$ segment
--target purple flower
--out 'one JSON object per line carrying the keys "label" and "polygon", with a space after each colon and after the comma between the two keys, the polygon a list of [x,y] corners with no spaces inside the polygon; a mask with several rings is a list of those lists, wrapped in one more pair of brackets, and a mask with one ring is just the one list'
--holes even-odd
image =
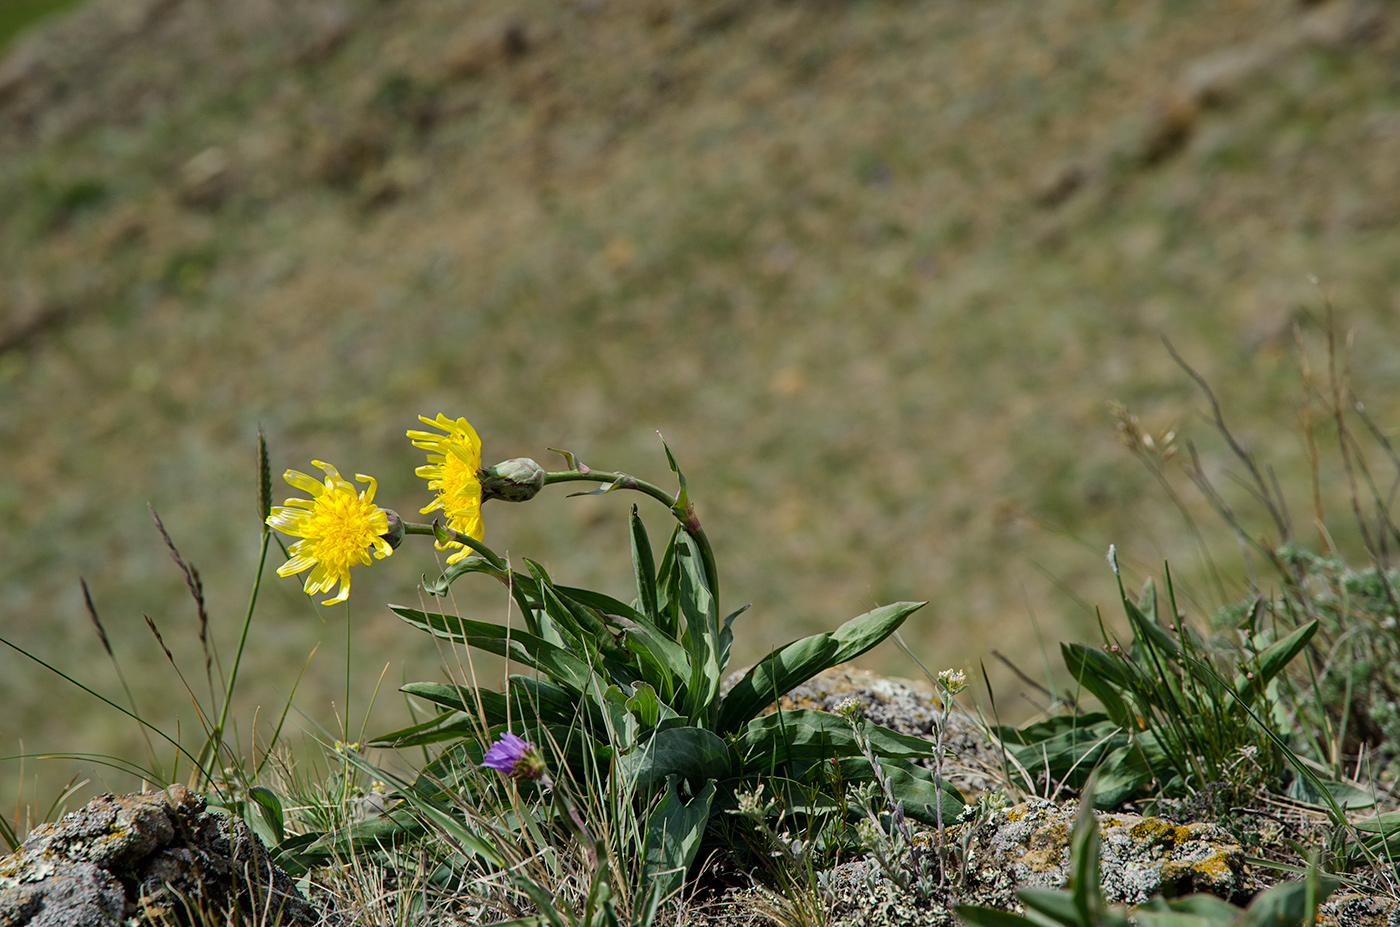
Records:
{"label": "purple flower", "polygon": [[538,780],[545,775],[545,764],[543,756],[539,750],[528,741],[512,733],[507,732],[500,737],[484,754],[481,766],[497,770],[514,779]]}

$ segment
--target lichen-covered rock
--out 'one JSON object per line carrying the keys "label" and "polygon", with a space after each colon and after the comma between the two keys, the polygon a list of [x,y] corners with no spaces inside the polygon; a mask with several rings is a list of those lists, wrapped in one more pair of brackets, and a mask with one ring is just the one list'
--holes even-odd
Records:
{"label": "lichen-covered rock", "polygon": [[[1203,823],[1179,825],[1161,819],[1128,814],[1099,814],[1103,886],[1106,897],[1114,903],[1139,904],[1160,893],[1170,898],[1193,893],[1208,893],[1229,900],[1241,891],[1244,855],[1242,848],[1220,826]],[[1067,882],[1071,865],[1069,849],[1077,812],[1077,802],[1056,803],[1034,800],[994,812],[967,835],[966,876],[969,884],[987,890],[999,890],[1010,901],[1015,887],[1060,887]]]}
{"label": "lichen-covered rock", "polygon": [[1319,906],[1317,924],[1321,927],[1393,927],[1400,922],[1400,904],[1390,898],[1383,898],[1370,894],[1361,894],[1351,891],[1341,891]]}
{"label": "lichen-covered rock", "polygon": [[123,922],[126,905],[125,888],[114,875],[89,862],[72,862],[53,870],[51,874],[37,882],[27,883],[20,882],[11,887],[0,888],[0,924],[34,927],[113,927]]}
{"label": "lichen-covered rock", "polygon": [[295,888],[287,874],[273,864],[264,848],[242,820],[206,809],[204,799],[177,784],[162,792],[121,796],[102,795],[58,821],[35,828],[17,852],[0,860],[0,923],[9,927],[101,927],[129,923],[187,923],[187,903],[214,915],[235,912],[266,917],[287,927],[317,923],[317,913]]}
{"label": "lichen-covered rock", "polygon": [[[861,714],[869,722],[909,735],[934,741],[936,721],[943,715],[943,705],[932,685],[920,681],[881,676],[847,666],[827,670],[793,689],[780,700],[783,708],[805,708],[830,711],[847,698],[856,698],[861,706]],[[986,736],[980,724],[955,705],[948,717],[944,733],[945,779],[969,797],[991,788],[1001,758]]]}

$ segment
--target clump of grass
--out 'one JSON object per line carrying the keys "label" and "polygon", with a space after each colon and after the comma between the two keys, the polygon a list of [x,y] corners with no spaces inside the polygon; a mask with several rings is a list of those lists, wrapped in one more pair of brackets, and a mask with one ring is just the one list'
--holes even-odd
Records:
{"label": "clump of grass", "polygon": [[[1400,455],[1351,385],[1350,344],[1338,345],[1329,306],[1325,343],[1325,376],[1317,378],[1300,328],[1294,327],[1304,396],[1300,405],[1301,438],[1308,453],[1310,485],[1302,504],[1289,500],[1273,468],[1251,451],[1226,423],[1221,404],[1206,380],[1173,351],[1173,356],[1204,393],[1211,407],[1210,420],[1244,474],[1233,478],[1248,496],[1245,507],[1228,499],[1209,474],[1194,446],[1188,446],[1182,471],[1238,540],[1247,570],[1246,594],[1221,602],[1210,629],[1215,647],[1259,650],[1310,625],[1318,630],[1307,646],[1305,664],[1278,679],[1315,738],[1294,745],[1325,764],[1335,777],[1367,769],[1393,781],[1400,683],[1392,669],[1399,654],[1392,631],[1400,611],[1400,593],[1392,560],[1400,535],[1392,511],[1400,485]],[[1182,512],[1189,508],[1167,478],[1168,458],[1125,410],[1118,407],[1120,439],[1149,466]],[[1348,489],[1347,517],[1325,510],[1326,484],[1339,479]],[[1295,523],[1294,511],[1307,511],[1314,543],[1309,545]],[[1188,514],[1188,527],[1193,537],[1203,537]],[[1217,595],[1227,597],[1223,583],[1215,582]],[[1210,559],[1203,542],[1199,546],[1203,559]],[[1266,529],[1256,527],[1256,513]]]}
{"label": "clump of grass", "polygon": [[[1329,321],[1327,379],[1315,383],[1300,330],[1296,332],[1304,385],[1303,438],[1310,455],[1312,523],[1323,552],[1307,549],[1295,528],[1289,501],[1276,474],[1227,425],[1221,403],[1205,380],[1168,345],[1168,350],[1209,399],[1210,420],[1244,474],[1233,478],[1246,493],[1248,506],[1240,506],[1215,484],[1194,444],[1182,444],[1171,429],[1150,434],[1124,406],[1114,404],[1120,438],[1149,469],[1183,516],[1217,605],[1190,618],[1168,571],[1163,599],[1149,578],[1137,599],[1127,596],[1113,549],[1108,552],[1132,635],[1126,642],[1104,624],[1100,646],[1064,642],[1060,649],[1076,687],[1062,698],[1072,710],[1023,727],[994,729],[1010,756],[1011,783],[1024,790],[1052,794],[1061,789],[1085,789],[1084,801],[1111,808],[1130,803],[1176,815],[1188,807],[1231,826],[1259,848],[1261,829],[1240,824],[1275,803],[1304,803],[1329,823],[1323,865],[1338,871],[1361,871],[1376,891],[1393,891],[1396,871],[1388,849],[1393,823],[1383,809],[1393,804],[1396,693],[1394,627],[1399,603],[1391,552],[1400,538],[1390,511],[1400,484],[1400,458],[1355,393]],[[1206,548],[1203,529],[1173,481],[1177,466],[1239,541],[1247,574],[1246,594],[1230,593],[1228,578]],[[1350,534],[1368,565],[1354,568],[1329,526],[1339,524],[1323,510],[1321,432],[1329,429],[1341,473],[1350,488]],[[1083,693],[1094,695],[1102,711],[1080,706]],[[1362,811],[1373,807],[1366,830],[1357,829]]]}

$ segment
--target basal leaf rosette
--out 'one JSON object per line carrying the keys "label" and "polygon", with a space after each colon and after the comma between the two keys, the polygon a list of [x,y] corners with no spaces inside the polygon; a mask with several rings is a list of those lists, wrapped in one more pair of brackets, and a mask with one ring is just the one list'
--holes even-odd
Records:
{"label": "basal leaf rosette", "polygon": [[301,538],[289,549],[289,559],[277,571],[280,576],[288,576],[312,569],[303,587],[308,596],[330,591],[339,583],[339,593],[321,604],[330,605],[347,600],[350,588],[350,565],[367,565],[374,558],[381,559],[392,554],[392,546],[384,536],[391,529],[389,512],[373,503],[377,482],[371,477],[357,474],[355,480],[369,484],[361,491],[342,477],[334,466],[320,461],[312,462],[327,474],[324,482],[295,470],[285,471],[284,478],[289,484],[310,494],[311,499],[291,498],[282,506],[273,506],[267,521],[270,526],[289,535]]}
{"label": "basal leaf rosette", "polygon": [[[441,509],[449,527],[474,539],[482,538],[483,526],[481,515],[482,489],[480,477],[481,453],[480,439],[471,424],[464,418],[453,420],[440,413],[435,419],[419,416],[421,422],[441,430],[444,434],[412,430],[406,432],[415,447],[428,451],[426,465],[416,468],[415,473],[429,481],[429,488],[437,494],[434,501],[419,511],[425,514]],[[460,549],[448,557],[447,563],[451,564],[469,555],[471,550],[456,540],[439,544],[438,548],[456,547]]]}

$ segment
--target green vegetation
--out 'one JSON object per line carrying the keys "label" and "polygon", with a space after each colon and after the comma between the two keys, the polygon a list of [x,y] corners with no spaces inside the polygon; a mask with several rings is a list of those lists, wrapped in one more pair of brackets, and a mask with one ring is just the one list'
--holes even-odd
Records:
{"label": "green vegetation", "polygon": [[[913,893],[943,887],[952,857],[895,814],[899,743],[838,724],[822,729],[842,779],[827,781],[774,746],[828,720],[792,713],[793,729],[763,729],[771,770],[735,761],[712,776],[630,783],[635,801],[615,803],[609,757],[652,743],[667,711],[732,748],[761,705],[820,661],[782,647],[847,655],[848,614],[866,610],[873,639],[897,623],[909,652],[936,665],[985,663],[1008,796],[1073,793],[1103,760],[1093,799],[1221,820],[1256,797],[1304,804],[1333,830],[1321,865],[1333,874],[1385,873],[1395,820],[1363,805],[1357,783],[1392,784],[1400,715],[1389,423],[1400,420],[1400,373],[1391,332],[1400,280],[1400,96],[1395,93],[1396,13],[1383,5],[1141,3],[536,3],[348,0],[342,4],[102,4],[18,40],[0,91],[0,581],[0,635],[122,707],[103,706],[16,653],[0,653],[1,756],[34,755],[1,786],[5,842],[91,791],[191,775],[308,873],[327,859],[397,871],[418,890],[470,873],[523,872],[600,918],[645,919],[660,909],[638,880],[716,846],[744,847],[780,872],[763,884],[794,919],[819,916],[824,865],[873,848]],[[379,499],[411,498],[400,423],[441,408],[472,417],[499,458],[562,445],[631,473],[654,470],[657,429],[686,463],[709,541],[725,560],[725,602],[753,603],[730,647],[650,611],[639,524],[605,497],[525,506],[489,525],[509,586],[456,572],[462,562],[362,571],[349,610],[324,611],[289,581],[244,587],[266,556],[247,543],[249,449],[261,424],[279,461],[330,460],[382,477]],[[593,860],[553,798],[470,765],[506,720],[534,725],[553,774],[609,862]],[[549,714],[543,681],[506,681],[498,651],[549,675],[530,638],[492,636],[508,617],[547,623],[599,667],[570,691],[578,717]],[[416,827],[372,854],[356,843],[358,808],[398,798]],[[675,565],[704,555],[682,529],[652,575],[656,610],[688,601],[666,578],[688,575],[692,611],[703,585]],[[630,869],[621,860],[670,814],[697,832],[683,853]],[[685,652],[686,664],[646,663],[632,641],[639,614]],[[744,709],[726,716],[714,679],[726,665],[757,666]],[[481,904],[500,916],[534,916],[524,882]],[[140,522],[149,501],[181,551],[178,568]],[[419,572],[441,577],[416,604],[389,611]],[[372,731],[396,730],[412,750],[359,751]],[[372,679],[417,693],[405,703],[365,694]],[[90,754],[147,760],[93,775]],[[905,659],[888,647],[866,658],[907,674]],[[1261,839],[1254,817],[1233,818],[1242,842]],[[419,864],[426,829],[448,850]],[[710,778],[718,784],[705,816],[694,805]],[[1022,682],[991,651],[1017,666],[1045,666]],[[915,614],[880,603],[930,600]]]}
{"label": "green vegetation", "polygon": [[19,33],[47,19],[78,5],[83,0],[8,0],[0,9],[0,52],[1,54]]}
{"label": "green vegetation", "polygon": [[[1007,798],[986,792],[973,804],[944,780],[949,719],[967,676],[953,669],[938,673],[933,739],[906,736],[864,720],[856,699],[827,712],[781,705],[780,696],[821,672],[863,654],[892,634],[922,603],[895,603],[780,648],[725,683],[738,611],[721,610],[719,563],[683,473],[665,449],[679,488],[674,494],[628,473],[598,470],[561,451],[568,469],[549,473],[529,458],[481,467],[481,442],[466,420],[421,419],[445,433],[408,431],[429,462],[419,469],[445,519],[418,525],[377,504],[377,480],[357,475],[360,488],[320,461],[324,480],[288,470],[285,481],[310,495],[273,506],[269,453],[259,445],[260,554],[257,576],[224,690],[200,707],[202,741],[195,750],[140,715],[125,684],[129,710],[42,661],[35,661],[139,723],[147,737],[146,766],[116,757],[96,759],[160,783],[186,775],[211,801],[244,819],[304,886],[315,882],[355,923],[410,923],[439,914],[538,926],[693,924],[705,869],[728,853],[758,896],[753,909],[779,923],[825,924],[834,899],[830,871],[841,860],[872,858],[870,875],[924,906],[950,905],[972,927],[1058,924],[1313,924],[1322,901],[1341,884],[1394,895],[1397,817],[1389,791],[1399,762],[1393,742],[1368,742],[1372,755],[1347,759],[1352,778],[1337,764],[1340,744],[1363,737],[1380,712],[1352,714],[1352,691],[1318,684],[1319,673],[1353,679],[1375,656],[1365,648],[1317,650],[1315,639],[1366,638],[1365,616],[1384,610],[1361,595],[1359,572],[1295,553],[1274,558],[1290,591],[1286,608],[1222,608],[1207,636],[1188,626],[1171,590],[1160,601],[1150,581],[1137,601],[1121,595],[1133,641],[1122,647],[1105,627],[1103,646],[1061,645],[1070,681],[1103,704],[1099,712],[1068,698],[1059,715],[1023,726],[985,726],[985,733],[1005,749],[999,786],[1013,796],[1076,790],[1082,799],[1065,890],[1018,889],[1028,917],[957,901],[974,868],[964,838]],[[321,741],[329,769],[280,742],[290,699],[266,743],[245,756],[229,713],[247,639],[262,627],[256,608],[273,529],[297,537],[279,574],[307,573],[306,594],[348,600],[352,578],[420,539],[450,553],[444,573],[421,583],[422,598],[451,603],[461,579],[487,577],[505,587],[515,610],[499,623],[407,606],[389,606],[403,621],[442,642],[449,680],[404,684],[403,693],[438,713],[403,730],[353,743],[348,715],[339,739]],[[1285,798],[1312,806],[1327,836],[1253,842],[1263,864],[1284,872],[1307,865],[1306,878],[1257,892],[1244,910],[1214,896],[1158,897],[1130,909],[1110,906],[1102,888],[1094,807],[1195,808],[1219,822]],[[599,487],[575,497],[635,492],[658,502],[676,524],[658,561],[636,505],[627,538],[635,594],[629,603],[593,590],[559,584],[533,559],[522,573],[483,542],[482,505],[494,499],[545,506],[552,486],[579,481]],[[483,683],[472,653],[494,654],[531,672],[507,675],[502,690]],[[201,615],[205,609],[200,580],[166,537]],[[1357,472],[1370,473],[1366,444],[1355,437],[1341,444]],[[1358,594],[1357,614],[1338,609],[1333,589]],[[24,824],[3,820],[0,837],[15,848]],[[1391,532],[1386,497],[1375,495],[1377,523]],[[1246,628],[1236,647],[1214,632]],[[1371,576],[1370,591],[1382,596],[1386,579]],[[393,871],[397,890],[375,889]],[[401,760],[422,749],[417,769]],[[1348,578],[1319,583],[1322,570]],[[347,665],[345,706],[354,683]]]}

